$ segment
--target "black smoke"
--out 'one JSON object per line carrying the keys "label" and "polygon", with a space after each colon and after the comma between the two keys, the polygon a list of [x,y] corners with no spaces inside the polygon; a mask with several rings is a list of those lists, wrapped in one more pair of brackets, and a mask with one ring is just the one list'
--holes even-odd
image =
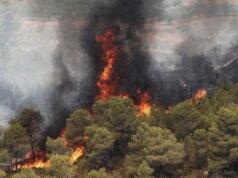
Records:
{"label": "black smoke", "polygon": [[[93,103],[98,93],[96,83],[100,74],[103,70],[104,64],[101,60],[102,49],[95,39],[96,35],[101,34],[108,28],[112,29],[117,37],[116,43],[120,51],[116,66],[116,71],[120,77],[118,84],[120,93],[128,92],[133,99],[137,103],[137,90],[149,91],[154,103],[162,105],[166,107],[193,96],[197,89],[206,88],[213,91],[218,80],[226,80],[237,81],[237,71],[232,65],[237,65],[236,52],[232,57],[233,62],[229,63],[231,57],[227,54],[217,54],[212,56],[212,51],[218,41],[227,40],[228,47],[233,53],[237,48],[230,48],[230,41],[235,35],[236,25],[232,22],[226,26],[225,21],[229,19],[220,20],[220,16],[233,14],[232,5],[225,5],[214,2],[209,4],[204,1],[187,6],[184,1],[146,0],[72,0],[68,1],[62,0],[56,1],[40,0],[33,0],[29,5],[35,18],[57,22],[58,36],[59,42],[52,56],[53,68],[51,80],[44,79],[48,85],[43,91],[34,93],[23,102],[15,98],[22,95],[19,89],[7,85],[3,85],[2,93],[6,93],[13,99],[5,99],[6,96],[0,95],[8,106],[14,110],[18,111],[24,107],[32,106],[40,110],[45,118],[45,128],[48,135],[56,136],[65,125],[66,119],[72,111],[78,108],[89,108]],[[160,32],[170,35],[179,34],[182,42],[171,47],[172,51],[166,49],[165,45],[160,43],[156,37]],[[159,53],[168,52],[165,57]],[[39,67],[43,73],[46,69]],[[212,37],[206,38],[211,34],[217,38]],[[196,17],[194,21],[189,19]],[[198,23],[203,19],[204,23]],[[46,51],[40,51],[42,55]],[[31,64],[25,68],[31,68]],[[6,88],[10,88],[10,94]],[[232,35],[227,36],[227,32]]]}

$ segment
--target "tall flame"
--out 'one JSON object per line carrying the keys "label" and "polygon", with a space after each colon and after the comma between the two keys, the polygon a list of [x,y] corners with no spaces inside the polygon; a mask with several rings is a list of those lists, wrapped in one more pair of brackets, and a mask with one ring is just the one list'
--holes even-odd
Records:
{"label": "tall flame", "polygon": [[142,93],[139,89],[137,92],[137,93],[139,97],[139,101],[138,110],[137,116],[145,115],[148,116],[151,114],[151,109],[152,105],[151,102],[151,98],[148,92],[146,92]]}
{"label": "tall flame", "polygon": [[80,158],[84,155],[85,148],[82,146],[77,146],[74,150],[69,160],[69,163],[72,164],[73,164]]}
{"label": "tall flame", "polygon": [[100,92],[97,98],[98,99],[107,99],[112,96],[116,96],[117,84],[119,78],[115,71],[115,64],[118,57],[118,47],[115,45],[116,37],[111,29],[107,29],[102,35],[97,35],[96,37],[96,41],[100,44],[103,50],[102,59],[102,61],[106,62],[106,65],[104,69],[99,78],[99,80],[97,83],[98,89],[99,87]]}

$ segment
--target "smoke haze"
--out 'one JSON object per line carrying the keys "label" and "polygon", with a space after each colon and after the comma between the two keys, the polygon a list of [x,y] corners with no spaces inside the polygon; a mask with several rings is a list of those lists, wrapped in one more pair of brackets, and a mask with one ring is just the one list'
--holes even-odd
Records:
{"label": "smoke haze", "polygon": [[72,0],[68,1],[64,0],[55,1],[43,0],[28,0],[22,1],[6,0],[0,2],[0,37],[1,41],[0,58],[0,124],[6,125],[11,118],[24,107],[33,107],[41,111],[45,118],[45,126],[53,126],[57,130],[61,129],[68,114],[77,108],[90,106],[93,102],[97,93],[96,81],[103,66],[101,62],[101,48],[95,41],[95,35],[101,33],[104,28],[114,27],[118,37],[118,42],[121,52],[117,68],[120,78],[120,90],[129,92],[135,98],[137,88],[150,91],[154,102],[167,106],[192,96],[198,88],[214,88],[219,78],[237,81],[237,69],[229,69],[235,71],[232,76],[221,77],[223,69],[232,60],[236,57],[236,53],[238,18],[238,2],[234,0],[212,0],[173,0],[169,1],[163,0]]}

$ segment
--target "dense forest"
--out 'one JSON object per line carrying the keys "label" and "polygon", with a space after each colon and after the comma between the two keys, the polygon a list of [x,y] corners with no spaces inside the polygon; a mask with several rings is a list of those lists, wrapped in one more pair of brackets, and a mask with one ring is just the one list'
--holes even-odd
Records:
{"label": "dense forest", "polygon": [[[165,109],[161,106],[157,105],[152,106],[151,114],[138,115],[132,100],[121,97],[115,97],[105,100],[97,100],[90,109],[78,109],[72,113],[66,120],[66,128],[60,133],[58,138],[45,137],[42,131],[42,123],[44,119],[39,112],[31,108],[27,108],[21,111],[15,118],[11,120],[8,128],[1,127],[2,135],[0,142],[0,177],[19,178],[137,178],[150,178],[181,177],[185,178],[226,177],[238,177],[238,84],[233,85],[229,84],[219,83],[215,92],[211,92],[207,95],[201,98],[192,98]],[[39,165],[34,164],[38,161]]]}

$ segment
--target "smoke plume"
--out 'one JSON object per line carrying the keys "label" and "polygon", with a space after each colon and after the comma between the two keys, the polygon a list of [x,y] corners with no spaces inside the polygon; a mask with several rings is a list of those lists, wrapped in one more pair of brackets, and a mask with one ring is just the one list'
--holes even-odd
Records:
{"label": "smoke plume", "polygon": [[[41,0],[42,1],[32,0],[19,2],[5,1],[0,4],[2,8],[0,16],[0,22],[4,27],[0,29],[1,48],[0,69],[0,108],[1,116],[0,123],[5,124],[24,107],[33,107],[39,110],[45,118],[44,127],[50,136],[58,133],[64,126],[65,120],[73,110],[80,107],[86,108],[92,105],[98,93],[96,83],[104,65],[101,59],[102,50],[94,37],[108,28],[112,28],[117,38],[117,45],[120,50],[119,58],[116,67],[117,72],[120,77],[119,84],[120,93],[127,92],[137,103],[137,90],[149,91],[154,103],[166,106],[173,104],[190,97],[200,88],[214,89],[218,80],[223,79],[237,82],[237,70],[229,65],[236,61],[238,14],[236,13],[238,6],[235,1],[183,0],[146,0],[66,0],[53,1]],[[225,74],[229,68],[230,74]],[[17,6],[20,10],[16,11]]]}

